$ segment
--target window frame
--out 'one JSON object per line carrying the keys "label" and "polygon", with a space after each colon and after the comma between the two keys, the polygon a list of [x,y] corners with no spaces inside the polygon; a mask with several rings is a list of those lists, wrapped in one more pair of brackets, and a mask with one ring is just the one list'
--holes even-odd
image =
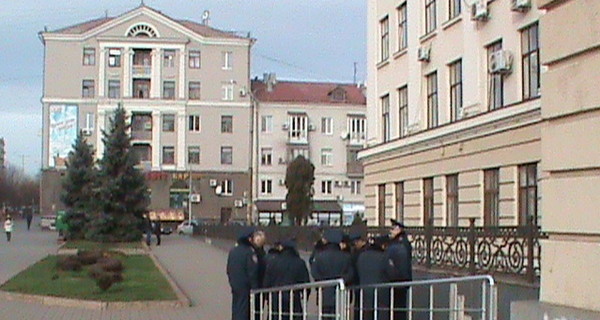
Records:
{"label": "window frame", "polygon": [[386,186],[385,184],[379,184],[377,187],[377,206],[378,220],[378,224],[381,228],[385,226],[386,216],[386,196],[385,192]]}
{"label": "window frame", "polygon": [[83,79],[82,82],[82,98],[94,98],[95,96],[95,80],[91,79]]}
{"label": "window frame", "polygon": [[[162,147],[162,151],[161,164],[164,165],[174,165],[175,163],[175,147],[173,146],[164,146]],[[172,150],[168,153],[172,153],[172,161],[168,162],[166,162],[166,159],[168,159],[167,154],[167,149]]]}
{"label": "window frame", "polygon": [[261,194],[265,195],[269,195],[273,193],[273,180],[271,179],[261,179],[261,191],[260,189]]}
{"label": "window frame", "polygon": [[188,59],[188,67],[191,69],[200,69],[201,67],[201,50],[190,50],[188,54],[189,54]]}
{"label": "window frame", "polygon": [[[193,146],[188,146],[188,164],[193,165],[197,165],[201,163],[201,150],[200,146],[195,145]],[[196,161],[192,161],[192,155],[194,154],[197,153],[197,163]]]}
{"label": "window frame", "polygon": [[261,161],[261,166],[272,166],[273,154],[273,148],[269,147],[264,147],[260,149]]}
{"label": "window frame", "polygon": [[408,46],[408,39],[407,16],[407,1],[399,5],[396,10],[397,11],[398,25],[398,51],[405,50]]}
{"label": "window frame", "polygon": [[[487,87],[488,85],[488,100],[487,104],[488,110],[495,110],[504,107],[504,75],[500,73],[496,74],[491,74],[487,71],[488,82]],[[503,50],[503,39],[498,40],[493,42],[486,46],[487,58],[487,65],[489,71],[489,65],[490,57],[496,52]]]}
{"label": "window frame", "polygon": [[383,142],[387,142],[391,140],[391,130],[390,107],[390,95],[386,94],[380,98],[381,107],[382,113],[382,138]]}
{"label": "window frame", "polygon": [[120,99],[121,97],[121,80],[111,79],[109,80],[108,81],[108,98],[111,99]]}
{"label": "window frame", "polygon": [[439,126],[439,104],[438,89],[439,91],[438,83],[438,79],[437,70],[426,75],[427,97],[427,128],[431,129]]}
{"label": "window frame", "polygon": [[[176,85],[175,81],[171,80],[164,80],[162,84],[163,86],[162,94],[162,98],[166,100],[174,100],[176,97]],[[167,93],[171,92],[172,89],[172,96],[171,96]]]}
{"label": "window frame", "polygon": [[[523,100],[531,99],[539,97],[541,94],[541,67],[539,35],[539,24],[537,21],[521,29],[521,51],[522,73],[522,94]],[[534,73],[537,84],[537,87],[533,88],[532,77]],[[532,67],[532,60],[536,61],[535,66]],[[532,49],[532,42],[536,45]],[[533,37],[535,41],[531,41]],[[535,89],[535,93],[531,92]],[[532,31],[536,31],[533,34]]]}
{"label": "window frame", "polygon": [[405,210],[404,205],[404,196],[405,198],[404,189],[404,181],[398,181],[394,183],[395,213],[394,211],[395,217],[395,219],[402,222],[404,219]]}
{"label": "window frame", "polygon": [[448,65],[449,71],[449,86],[450,116],[450,122],[454,122],[459,120],[459,114],[464,105],[463,92],[463,83],[462,58],[456,60]]}
{"label": "window frame", "polygon": [[331,117],[322,117],[321,120],[321,132],[326,135],[333,135],[333,118]]}
{"label": "window frame", "polygon": [[164,49],[163,52],[163,68],[175,68],[176,50],[172,49]]}
{"label": "window frame", "polygon": [[233,68],[232,62],[233,58],[233,51],[222,51],[222,70],[232,70]]}
{"label": "window frame", "polygon": [[[221,159],[221,165],[232,165],[233,163],[233,147],[231,146],[221,146],[221,153],[220,151]],[[228,152],[229,156],[229,160],[228,162],[226,157],[227,153],[226,150],[230,151]]]}
{"label": "window frame", "polygon": [[398,116],[399,114],[398,122],[399,136],[400,138],[405,137],[408,133],[408,86],[406,85],[398,89],[398,105],[399,111]]}
{"label": "window frame", "polygon": [[234,93],[233,95],[234,89],[234,85],[231,83],[223,83],[222,86],[222,98],[221,96],[222,101],[233,101],[234,99]]}
{"label": "window frame", "polygon": [[462,3],[461,5],[462,0],[448,0],[448,20],[451,20],[459,16],[462,12]]}
{"label": "window frame", "polygon": [[94,130],[95,128],[95,113],[91,112],[87,112],[85,118],[85,126],[84,128],[88,130]]}
{"label": "window frame", "polygon": [[432,177],[422,179],[423,183],[422,197],[423,205],[423,226],[430,225],[434,225],[435,211],[435,199],[434,180]]}
{"label": "window frame", "polygon": [[188,131],[193,132],[201,132],[201,119],[200,115],[188,115]]}
{"label": "window frame", "polygon": [[332,192],[333,188],[333,180],[327,179],[325,179],[321,181],[321,193],[325,195],[330,195],[334,192]]}
{"label": "window frame", "polygon": [[499,195],[500,189],[499,168],[490,168],[483,171],[484,177],[484,196],[483,211],[484,217],[483,222],[484,226],[498,226],[500,222],[500,210],[499,206],[500,202]]}
{"label": "window frame", "polygon": [[360,195],[361,193],[362,184],[361,180],[351,180],[350,183],[350,191],[351,195]]}
{"label": "window frame", "polygon": [[321,165],[324,166],[333,166],[333,149],[331,148],[322,148],[321,151]]}
{"label": "window frame", "polygon": [[425,16],[424,20],[425,24],[424,29],[425,30],[424,35],[427,35],[434,32],[437,28],[437,0],[425,0],[425,7],[424,12]]}
{"label": "window frame", "polygon": [[262,116],[261,117],[261,133],[272,133],[273,131],[273,116],[271,115],[264,115]]}
{"label": "window frame", "polygon": [[[121,63],[123,53],[121,48],[109,48],[108,51],[108,67],[111,68],[120,68],[122,65],[122,61]],[[116,52],[118,51],[118,55],[117,53],[112,53],[110,52],[114,50]],[[114,60],[110,59],[114,58]]]}
{"label": "window frame", "polygon": [[451,174],[446,176],[446,226],[451,227],[459,227],[459,174]]}
{"label": "window frame", "polygon": [[85,48],[84,46],[83,50],[82,65],[85,66],[94,66],[96,63],[96,49],[94,48]]}
{"label": "window frame", "polygon": [[224,196],[232,196],[233,194],[233,181],[229,179],[225,179],[221,181],[221,195]]}
{"label": "window frame", "polygon": [[221,133],[233,133],[233,116],[231,115],[221,115]]}
{"label": "window frame", "polygon": [[[523,226],[529,224],[529,217],[532,217],[532,221],[534,225],[538,225],[539,211],[538,198],[539,194],[538,183],[538,163],[530,163],[528,164],[520,165],[518,168],[518,186],[519,190],[518,197],[518,213],[519,225]],[[533,205],[533,212],[530,212],[530,205]],[[533,192],[533,195],[529,194]]]}
{"label": "window frame", "polygon": [[188,99],[191,100],[201,100],[201,82],[199,81],[189,81],[188,84]]}
{"label": "window frame", "polygon": [[386,15],[386,16],[382,18],[379,22],[380,32],[380,62],[382,62],[388,60],[390,55],[389,48],[390,48],[389,43],[389,16]]}
{"label": "window frame", "polygon": [[[176,118],[175,114],[167,113],[161,115],[161,132],[175,132],[176,128]],[[172,123],[171,127],[169,124],[172,122]]]}

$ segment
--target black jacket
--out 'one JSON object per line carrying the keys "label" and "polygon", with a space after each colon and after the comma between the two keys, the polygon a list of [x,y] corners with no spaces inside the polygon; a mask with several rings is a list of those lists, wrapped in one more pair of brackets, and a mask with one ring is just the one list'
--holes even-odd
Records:
{"label": "black jacket", "polygon": [[[386,282],[385,257],[385,253],[380,247],[370,246],[362,252],[358,258],[357,265],[357,271],[360,281],[360,286],[374,285]],[[362,291],[356,291],[355,306],[361,306],[362,300],[362,308],[360,308],[362,312],[364,320],[374,320],[375,296],[375,288],[362,288]],[[384,310],[390,306],[390,300],[389,289],[377,289],[377,297],[378,319],[389,319],[389,312]]]}
{"label": "black jacket", "polygon": [[402,237],[397,238],[392,240],[385,252],[385,270],[387,283],[388,282],[412,281],[412,265],[410,255],[410,248],[406,244]]}
{"label": "black jacket", "polygon": [[257,256],[258,264],[258,283],[260,288],[263,282],[264,282],[264,278],[266,270],[267,261],[266,260],[266,253],[264,249],[265,248],[256,248],[255,246],[255,251]]}
{"label": "black jacket", "polygon": [[[354,272],[350,254],[346,252],[341,251],[338,244],[327,244],[323,250],[315,255],[314,261],[311,266],[312,277],[317,281],[329,280],[342,278],[345,283],[349,283],[353,280]],[[328,287],[323,290],[323,306],[328,307],[335,306],[335,287]]]}
{"label": "black jacket", "polygon": [[252,246],[247,240],[239,240],[237,246],[232,249],[229,253],[227,264],[227,274],[232,292],[244,292],[259,288],[258,258],[254,248]]}

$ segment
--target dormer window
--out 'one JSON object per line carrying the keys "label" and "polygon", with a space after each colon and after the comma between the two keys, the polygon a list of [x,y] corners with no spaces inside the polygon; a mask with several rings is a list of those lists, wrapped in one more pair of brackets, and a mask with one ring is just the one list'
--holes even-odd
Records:
{"label": "dormer window", "polygon": [[132,26],[127,33],[127,37],[146,37],[153,38],[158,36],[156,30],[152,27],[146,24],[139,24]]}
{"label": "dormer window", "polygon": [[339,87],[330,92],[329,96],[330,96],[331,101],[338,102],[345,102],[346,100],[347,95],[345,90],[343,88]]}

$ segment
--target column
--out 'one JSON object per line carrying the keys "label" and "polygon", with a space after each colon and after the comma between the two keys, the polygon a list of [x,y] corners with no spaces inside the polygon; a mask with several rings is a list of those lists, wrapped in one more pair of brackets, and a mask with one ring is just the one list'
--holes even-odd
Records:
{"label": "column", "polygon": [[103,134],[102,133],[103,130],[106,130],[106,114],[105,110],[98,110],[97,115],[97,124],[96,145],[96,159],[100,159],[102,157],[104,149],[104,145],[102,141]]}
{"label": "column", "polygon": [[161,98],[162,79],[161,74],[161,61],[162,53],[161,49],[156,48],[153,49],[151,54],[152,58],[151,60],[152,65],[151,70],[151,89],[150,98]]}
{"label": "column", "polygon": [[161,129],[160,125],[161,121],[161,111],[152,111],[152,141],[151,145],[152,149],[152,154],[151,158],[152,170],[160,170],[160,155],[161,151],[160,136]]}
{"label": "column", "polygon": [[185,110],[177,112],[177,136],[176,161],[178,170],[186,170],[186,166],[187,164],[185,154],[186,156],[186,117]]}
{"label": "column", "polygon": [[99,58],[97,62],[99,67],[98,84],[98,97],[105,97],[105,80],[106,58],[106,53],[107,49],[102,47],[99,52]]}
{"label": "column", "polygon": [[179,59],[180,57],[179,66],[179,73],[178,90],[178,98],[181,99],[185,99],[186,77],[186,66],[187,68],[186,60],[186,56],[185,49],[180,49],[179,52]]}
{"label": "column", "polygon": [[132,98],[132,60],[131,58],[133,54],[133,50],[125,46],[123,54],[123,98]]}

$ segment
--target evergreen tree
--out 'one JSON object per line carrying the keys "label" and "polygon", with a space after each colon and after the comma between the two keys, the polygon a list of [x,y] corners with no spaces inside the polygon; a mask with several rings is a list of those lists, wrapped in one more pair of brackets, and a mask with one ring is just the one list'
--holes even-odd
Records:
{"label": "evergreen tree", "polygon": [[104,153],[102,158],[99,162],[100,167],[99,174],[100,185],[98,202],[99,208],[99,214],[94,218],[88,231],[86,237],[92,240],[105,242],[110,241],[138,241],[142,235],[141,228],[142,216],[147,210],[149,196],[144,175],[136,169],[137,159],[131,149],[131,139],[128,133],[129,126],[126,121],[126,113],[122,106],[119,106],[110,122],[110,130],[103,132]]}
{"label": "evergreen tree", "polygon": [[66,221],[69,227],[69,231],[66,236],[70,239],[82,239],[92,212],[94,212],[94,191],[96,175],[94,156],[94,152],[91,146],[86,142],[81,133],[77,137],[68,156],[66,174],[62,181],[62,187],[61,200],[67,208]]}
{"label": "evergreen tree", "polygon": [[295,225],[299,225],[306,221],[310,216],[312,208],[312,203],[314,176],[315,167],[311,162],[302,156],[298,156],[287,166],[285,185],[288,190],[286,197],[287,211]]}

